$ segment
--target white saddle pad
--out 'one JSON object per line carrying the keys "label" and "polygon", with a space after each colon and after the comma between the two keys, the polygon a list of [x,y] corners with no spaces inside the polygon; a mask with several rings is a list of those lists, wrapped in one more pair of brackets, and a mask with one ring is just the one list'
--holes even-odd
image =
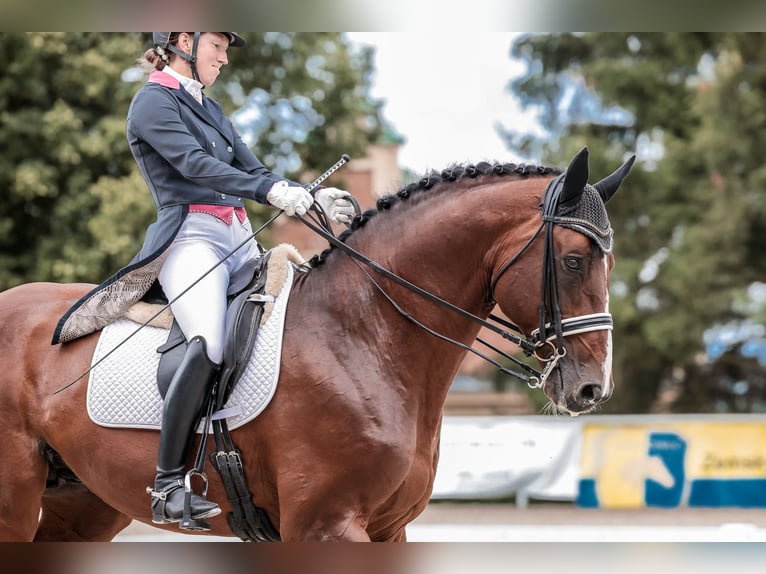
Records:
{"label": "white saddle pad", "polygon": [[[162,400],[157,387],[156,374],[160,356],[155,350],[166,342],[169,333],[168,329],[146,326],[136,332],[140,325],[127,319],[121,319],[103,329],[92,360],[93,366],[116,347],[120,346],[91,370],[87,393],[87,412],[95,424],[108,427],[160,429],[162,415]],[[241,426],[253,419],[266,408],[275,393],[279,372],[285,313],[294,274],[292,265],[287,265],[286,280],[275,300],[272,312],[260,328],[250,357],[241,377],[219,415],[226,419],[230,430]]]}

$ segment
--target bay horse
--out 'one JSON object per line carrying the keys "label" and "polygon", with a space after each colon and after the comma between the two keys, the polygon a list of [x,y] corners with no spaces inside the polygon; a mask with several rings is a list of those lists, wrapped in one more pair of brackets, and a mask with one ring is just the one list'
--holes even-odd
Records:
{"label": "bay horse", "polygon": [[[437,467],[443,406],[451,383],[481,327],[471,316],[487,319],[496,305],[520,329],[546,372],[537,382],[556,410],[573,414],[586,413],[611,396],[611,317],[608,312],[612,233],[604,207],[629,170],[633,159],[595,185],[588,184],[587,147],[574,158],[566,171],[511,164],[456,165],[428,176],[379,201],[376,209],[356,216],[352,227],[341,235],[342,243],[377,264],[368,267],[337,246],[312,259],[310,269],[297,273],[287,310],[279,384],[271,403],[257,418],[231,433],[241,452],[254,502],[266,512],[283,540],[406,541],[406,527],[428,504]],[[0,541],[62,540],[109,541],[134,520],[152,523],[146,486],[152,484],[159,434],[152,430],[104,428],[93,423],[86,414],[86,379],[59,394],[53,392],[89,368],[99,332],[54,347],[49,343],[58,318],[93,285],[30,283],[0,293],[0,340],[3,346],[0,386]],[[232,536],[224,518],[228,510],[220,478],[212,472],[207,496],[222,505],[223,514],[211,520],[211,535]],[[421,295],[425,291],[454,306],[450,309]],[[378,265],[406,281],[400,282],[376,271]]]}

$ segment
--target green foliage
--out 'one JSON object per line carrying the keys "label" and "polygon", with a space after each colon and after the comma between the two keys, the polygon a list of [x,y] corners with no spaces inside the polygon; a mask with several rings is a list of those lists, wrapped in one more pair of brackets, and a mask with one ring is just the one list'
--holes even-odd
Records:
{"label": "green foliage", "polygon": [[[156,214],[152,199],[129,151],[125,134],[125,120],[130,100],[147,78],[135,65],[152,41],[147,33],[1,33],[0,57],[4,63],[0,78],[0,290],[30,281],[99,282],[128,262],[142,244],[145,230]],[[360,156],[379,131],[378,105],[369,99],[370,52],[352,52],[340,33],[275,34],[247,33],[248,48],[230,50],[230,63],[210,92],[231,114],[246,103],[253,90],[261,89],[267,97],[260,114],[269,119],[253,143],[254,152],[271,168],[290,167],[290,176],[303,180],[335,163],[342,153]],[[250,206],[257,220],[267,210]]]}
{"label": "green foliage", "polygon": [[[539,35],[522,38],[513,46],[513,54],[528,60],[529,72],[512,86],[527,105],[541,106],[546,138],[525,137],[508,138],[521,152],[541,154],[544,162],[564,166],[575,150],[585,144],[591,148],[591,171],[596,178],[608,174],[627,152],[638,152],[638,164],[608,207],[616,236],[616,265],[612,282],[612,311],[615,318],[615,377],[618,389],[604,412],[646,412],[669,390],[676,398],[672,408],[682,411],[740,410],[757,404],[727,391],[721,366],[706,362],[703,333],[714,326],[746,318],[741,302],[749,285],[764,278],[766,240],[762,231],[766,222],[766,68],[766,36],[759,34],[685,33],[592,33]],[[618,121],[602,112],[611,106],[620,106],[630,121]],[[585,86],[576,99],[565,106],[564,93],[574,85]],[[745,370],[751,381],[756,370],[751,359]],[[764,385],[751,384],[748,392],[757,394]]]}
{"label": "green foliage", "polygon": [[230,65],[224,70],[226,82],[216,83],[211,94],[231,113],[249,100],[259,102],[262,108],[253,149],[266,165],[296,177],[307,172],[319,174],[335,163],[344,152],[358,158],[366,152],[367,145],[379,137],[381,130],[378,116],[381,103],[372,101],[369,93],[373,61],[370,47],[351,52],[341,34],[329,32],[318,33],[268,32],[243,34],[248,43],[246,47],[229,50]]}
{"label": "green foliage", "polygon": [[89,221],[99,208],[99,200],[90,191],[93,182],[103,174],[121,178],[133,169],[124,134],[124,118],[133,88],[120,80],[120,74],[131,62],[137,38],[127,34],[3,33],[0,37],[0,54],[6,63],[0,75],[0,183],[3,199],[0,207],[0,289],[27,281],[96,279],[106,271],[98,263],[97,249],[88,228]]}

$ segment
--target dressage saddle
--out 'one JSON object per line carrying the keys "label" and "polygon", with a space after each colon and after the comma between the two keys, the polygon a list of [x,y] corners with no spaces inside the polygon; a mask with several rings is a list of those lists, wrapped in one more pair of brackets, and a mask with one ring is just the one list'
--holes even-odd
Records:
{"label": "dressage saddle", "polygon": [[[247,363],[255,343],[258,329],[264,309],[264,303],[274,299],[264,294],[267,276],[267,263],[271,253],[270,250],[259,259],[251,280],[245,288],[229,298],[225,331],[225,345],[218,387],[221,397],[220,404],[225,403],[234,387]],[[160,394],[164,398],[172,378],[186,353],[187,341],[176,320],[174,318],[167,341],[156,350],[161,355],[157,372],[157,383]]]}

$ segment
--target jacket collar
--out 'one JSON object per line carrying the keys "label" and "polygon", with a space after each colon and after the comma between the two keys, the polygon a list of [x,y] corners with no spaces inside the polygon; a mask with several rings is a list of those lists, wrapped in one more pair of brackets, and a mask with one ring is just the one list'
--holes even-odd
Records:
{"label": "jacket collar", "polygon": [[187,77],[177,72],[171,66],[165,66],[162,71],[162,72],[166,73],[176,79],[185,90],[194,96],[201,105],[202,102],[203,92],[204,86],[201,82],[190,77]]}
{"label": "jacket collar", "polygon": [[154,70],[150,75],[148,79],[148,83],[156,83],[161,85],[167,87],[174,89],[180,89],[180,83],[178,79],[167,73],[162,71]]}

